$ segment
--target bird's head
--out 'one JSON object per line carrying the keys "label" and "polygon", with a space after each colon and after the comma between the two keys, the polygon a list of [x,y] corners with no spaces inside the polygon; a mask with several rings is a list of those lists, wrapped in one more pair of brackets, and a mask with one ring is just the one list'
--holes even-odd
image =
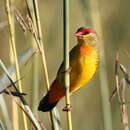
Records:
{"label": "bird's head", "polygon": [[95,45],[97,42],[97,38],[96,31],[93,30],[93,29],[85,27],[81,27],[76,31],[78,32],[74,33],[74,36],[76,36],[78,40],[78,43],[81,44],[90,44]]}

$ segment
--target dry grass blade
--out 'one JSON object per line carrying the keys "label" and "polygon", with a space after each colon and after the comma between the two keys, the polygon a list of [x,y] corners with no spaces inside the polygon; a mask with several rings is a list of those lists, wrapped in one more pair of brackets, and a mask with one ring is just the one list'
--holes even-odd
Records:
{"label": "dry grass blade", "polygon": [[[115,64],[115,72],[116,84],[119,84],[118,69],[120,68],[120,69],[123,73],[124,74],[124,78],[129,85],[130,83],[130,78],[128,72],[127,74],[127,70],[124,65],[119,63],[118,55],[117,53]],[[119,103],[121,101],[120,92],[120,88],[119,87],[121,85],[118,85],[118,86],[117,85],[115,89],[114,89],[110,98],[110,103],[115,96],[118,91],[118,95]]]}
{"label": "dry grass blade", "polygon": [[[26,111],[23,107],[13,96],[11,92],[7,89],[6,90],[15,102],[18,106],[24,113],[29,119],[32,123],[35,130],[39,130],[36,126],[34,122],[28,113],[30,113]],[[44,125],[40,127],[44,128],[41,130],[46,130],[45,126]],[[24,105],[26,103],[27,105],[26,101],[23,101]],[[11,81],[13,80],[8,77],[11,82],[13,82]],[[39,123],[41,122],[39,121],[38,121]],[[15,85],[14,87],[16,88]],[[19,92],[18,91],[18,93],[19,93]],[[20,95],[19,96],[20,98]],[[23,100],[23,99],[22,98],[22,100]]]}
{"label": "dry grass blade", "polygon": [[117,88],[115,88],[112,93],[109,99],[110,104],[111,103],[116,95],[117,93]]}
{"label": "dry grass blade", "polygon": [[121,86],[122,88],[121,97],[122,101],[121,106],[122,118],[122,122],[124,126],[124,130],[129,130],[128,119],[128,113],[127,106],[125,102],[126,102],[125,99],[125,92],[126,88],[125,84],[125,80],[123,77]]}
{"label": "dry grass blade", "polygon": [[[110,98],[112,101],[113,96],[114,98],[117,93],[119,103],[120,103],[121,116],[123,125],[124,126],[124,130],[129,130],[128,119],[128,113],[125,96],[126,94],[126,86],[125,82],[129,83],[129,77],[126,69],[123,65],[119,63],[119,58],[117,53],[115,63],[115,75],[116,85],[116,89],[114,89],[114,90],[111,97]],[[124,76],[122,80],[120,82],[119,79],[119,67],[124,74]]]}
{"label": "dry grass blade", "polygon": [[4,130],[4,128],[2,122],[0,120],[0,130]]}
{"label": "dry grass blade", "polygon": [[[28,105],[28,104],[24,98],[21,94],[19,94],[19,97],[24,107],[24,113],[25,111],[28,116],[30,120],[36,129],[37,130],[41,130],[41,127],[39,123],[35,117],[34,116],[29,106]],[[2,68],[5,72],[5,73],[7,76],[9,80],[13,86],[16,91],[16,92],[21,93],[20,92],[15,85],[12,79],[11,78],[11,77],[8,72],[2,61],[0,59],[0,64]]]}
{"label": "dry grass blade", "polygon": [[[39,62],[40,60],[39,55],[35,55],[33,59],[32,66],[32,71],[33,69],[32,74],[32,96],[31,94],[32,98],[32,102],[31,100],[32,104],[32,111],[37,115],[38,115],[37,106],[37,102],[39,102],[39,86],[40,88],[39,82],[39,78],[40,80],[39,75],[40,77],[39,73],[40,69],[39,71]],[[25,0],[27,11],[29,16],[27,17],[31,18],[31,19],[34,23],[34,24],[36,27],[35,18],[33,5],[33,1],[31,0]],[[29,39],[30,42],[31,40],[31,44],[33,47],[37,47],[36,42],[33,36],[32,35]],[[32,11],[29,11],[30,10]]]}
{"label": "dry grass blade", "polygon": [[40,39],[36,30],[37,30],[34,24],[33,19],[29,16],[31,15],[27,15],[26,20],[24,19],[18,10],[16,12],[16,16],[17,20],[21,27],[24,31],[27,30],[32,34],[34,38],[38,48],[40,51],[42,55],[43,53],[42,54],[43,49],[42,51],[42,45],[44,45],[39,42],[42,42],[38,39]]}
{"label": "dry grass blade", "polygon": [[[18,62],[18,58],[16,49],[15,36],[14,25],[13,20],[14,20],[12,16],[13,16],[13,12],[11,11],[11,7],[10,0],[5,0],[5,8],[8,20],[9,28],[10,43],[10,44],[12,48],[13,59],[14,59],[16,67],[16,78],[19,79],[20,79],[20,71]],[[25,115],[24,114],[23,112],[23,117],[25,130],[29,129],[28,128],[27,120]],[[22,84],[20,80],[18,83],[18,86],[21,92],[22,92]],[[18,123],[19,122],[16,123],[17,127],[16,129],[18,129],[18,124],[17,126]]]}
{"label": "dry grass blade", "polygon": [[36,37],[38,37],[36,32],[34,24],[32,19],[29,14],[28,16],[27,14],[26,19],[24,19],[20,12],[15,8],[15,15],[17,20],[21,27],[23,31],[23,32],[28,31],[36,38],[34,39],[39,39]]}
{"label": "dry grass blade", "polygon": [[6,128],[9,130],[13,130],[12,123],[9,117],[9,113],[8,115],[9,111],[7,109],[7,105],[5,100],[3,96],[4,95],[0,95],[0,106],[2,113],[4,119],[6,124]]}
{"label": "dry grass blade", "polygon": [[[18,59],[19,64],[20,68],[21,68],[26,65],[26,64],[31,57],[36,53],[36,49],[32,48],[30,48],[28,49],[19,56]],[[2,75],[1,74],[0,81],[0,92],[1,92],[7,87],[11,85],[11,84],[7,77],[5,73]],[[11,66],[7,68],[9,69],[7,69],[9,74],[13,79],[13,81],[17,81],[15,80],[17,79],[12,76],[16,73],[16,69],[15,65],[11,65]]]}
{"label": "dry grass blade", "polygon": [[[34,24],[31,13],[28,3],[28,1],[26,0],[27,7],[28,13],[30,15],[28,15],[26,20],[25,21],[21,14],[17,11],[17,13],[18,21],[22,28],[26,28],[33,36],[37,45],[38,49],[39,49],[42,56],[42,59],[44,71],[45,78],[47,90],[49,90],[49,81],[47,69],[45,57],[45,54],[42,41],[42,35],[40,21],[37,21],[38,20],[40,20],[39,17],[38,9],[37,4],[36,6],[37,2],[35,1],[33,2],[35,9],[34,8],[35,12],[34,10],[35,14],[35,17],[38,17],[38,18],[36,18],[37,27]],[[56,113],[59,111],[54,112],[56,111],[51,111],[50,114],[51,112],[50,116],[51,114],[52,128],[56,130],[62,129],[61,128],[59,124],[60,120]],[[37,32],[38,29],[38,34]]]}
{"label": "dry grass blade", "polygon": [[123,64],[119,64],[119,66],[121,70],[124,74],[124,77],[127,83],[130,84],[130,78],[124,65]]}
{"label": "dry grass blade", "polygon": [[119,102],[121,102],[120,91],[119,78],[118,74],[119,62],[119,58],[117,53],[115,63],[115,74],[116,86],[118,97]]}
{"label": "dry grass blade", "polygon": [[[18,107],[16,103],[12,100],[12,115],[13,129],[15,130],[19,129],[19,120],[20,122],[19,117]],[[14,36],[13,38],[16,39],[16,38],[15,35],[16,37],[15,28],[15,23],[14,10],[12,10],[12,7],[16,6],[15,5],[15,4],[14,0],[11,0],[10,3],[11,10],[12,24],[12,29]],[[15,59],[12,48],[11,40],[10,41],[9,46],[9,50],[10,54],[9,55],[10,59],[10,63],[13,64],[15,61]],[[10,38],[9,36],[9,39],[12,39]],[[7,90],[6,93],[8,93]],[[16,76],[15,74],[14,76]]]}
{"label": "dry grass blade", "polygon": [[[45,79],[45,80],[47,91],[49,91],[49,87],[50,87],[49,83],[49,79],[48,74],[46,61],[44,49],[42,38],[42,33],[40,21],[39,11],[38,6],[38,2],[37,0],[33,0],[33,7],[35,16],[34,19],[33,19],[30,8],[30,4],[28,3],[31,1],[25,0],[26,1],[28,13],[30,17],[28,17],[28,23],[30,26],[30,31],[34,37],[35,41],[40,52],[42,57],[43,68]],[[58,130],[62,128],[60,126],[59,124],[60,120],[58,115],[59,115],[57,110],[55,110],[57,108],[53,108],[55,109],[51,111],[50,112],[50,116],[52,125],[52,129]],[[36,23],[36,27],[35,25],[34,23]],[[33,21],[34,20],[36,21]]]}
{"label": "dry grass blade", "polygon": [[115,60],[115,75],[116,87],[113,91],[111,96],[110,96],[109,100],[111,103],[113,99],[116,95],[118,91],[118,93],[119,97],[118,95],[119,101],[120,103],[121,97],[120,99],[119,86],[119,80],[118,73],[119,61],[119,57],[117,52]]}
{"label": "dry grass blade", "polygon": [[16,19],[19,23],[20,24],[23,31],[24,32],[26,32],[29,27],[28,26],[25,21],[21,15],[18,11],[18,10],[15,9],[15,11],[16,15],[15,13]]}

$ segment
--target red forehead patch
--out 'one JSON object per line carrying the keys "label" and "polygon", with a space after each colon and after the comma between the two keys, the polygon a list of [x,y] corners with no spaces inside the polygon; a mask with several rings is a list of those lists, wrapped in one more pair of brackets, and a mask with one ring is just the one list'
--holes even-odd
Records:
{"label": "red forehead patch", "polygon": [[96,34],[96,30],[95,32],[94,30],[90,28],[86,28],[80,31],[75,33],[74,36],[80,36],[87,32],[90,32]]}
{"label": "red forehead patch", "polygon": [[92,33],[95,33],[96,35],[96,31],[92,30],[94,29],[88,28],[86,28],[81,31],[80,32],[84,33],[88,31]]}

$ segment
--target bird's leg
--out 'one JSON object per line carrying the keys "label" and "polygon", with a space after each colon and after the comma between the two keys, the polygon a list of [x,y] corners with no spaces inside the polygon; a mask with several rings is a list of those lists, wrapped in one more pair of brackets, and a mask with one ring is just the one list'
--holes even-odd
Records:
{"label": "bird's leg", "polygon": [[63,108],[63,111],[67,111],[67,112],[72,110],[72,108],[71,104],[67,104],[65,108]]}
{"label": "bird's leg", "polygon": [[71,65],[67,70],[63,71],[63,73],[70,73],[72,69]]}

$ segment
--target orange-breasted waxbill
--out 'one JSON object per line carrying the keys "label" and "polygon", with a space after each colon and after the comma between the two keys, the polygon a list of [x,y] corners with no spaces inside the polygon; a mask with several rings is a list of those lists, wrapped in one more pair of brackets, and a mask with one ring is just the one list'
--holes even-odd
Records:
{"label": "orange-breasted waxbill", "polygon": [[[70,93],[72,93],[76,91],[80,88],[86,85],[91,79],[94,75],[97,69],[98,64],[99,60],[97,45],[98,42],[96,33],[93,29],[85,27],[80,27],[74,35],[75,36],[77,37],[77,44],[70,52],[70,65],[71,71],[69,72],[70,74]],[[64,69],[63,62],[60,67],[56,77],[52,84],[51,84],[49,92],[47,93],[45,97],[44,96],[40,102],[38,109],[39,110],[44,112],[49,111],[54,108],[59,101],[65,96],[65,90],[63,80],[64,82]]]}

